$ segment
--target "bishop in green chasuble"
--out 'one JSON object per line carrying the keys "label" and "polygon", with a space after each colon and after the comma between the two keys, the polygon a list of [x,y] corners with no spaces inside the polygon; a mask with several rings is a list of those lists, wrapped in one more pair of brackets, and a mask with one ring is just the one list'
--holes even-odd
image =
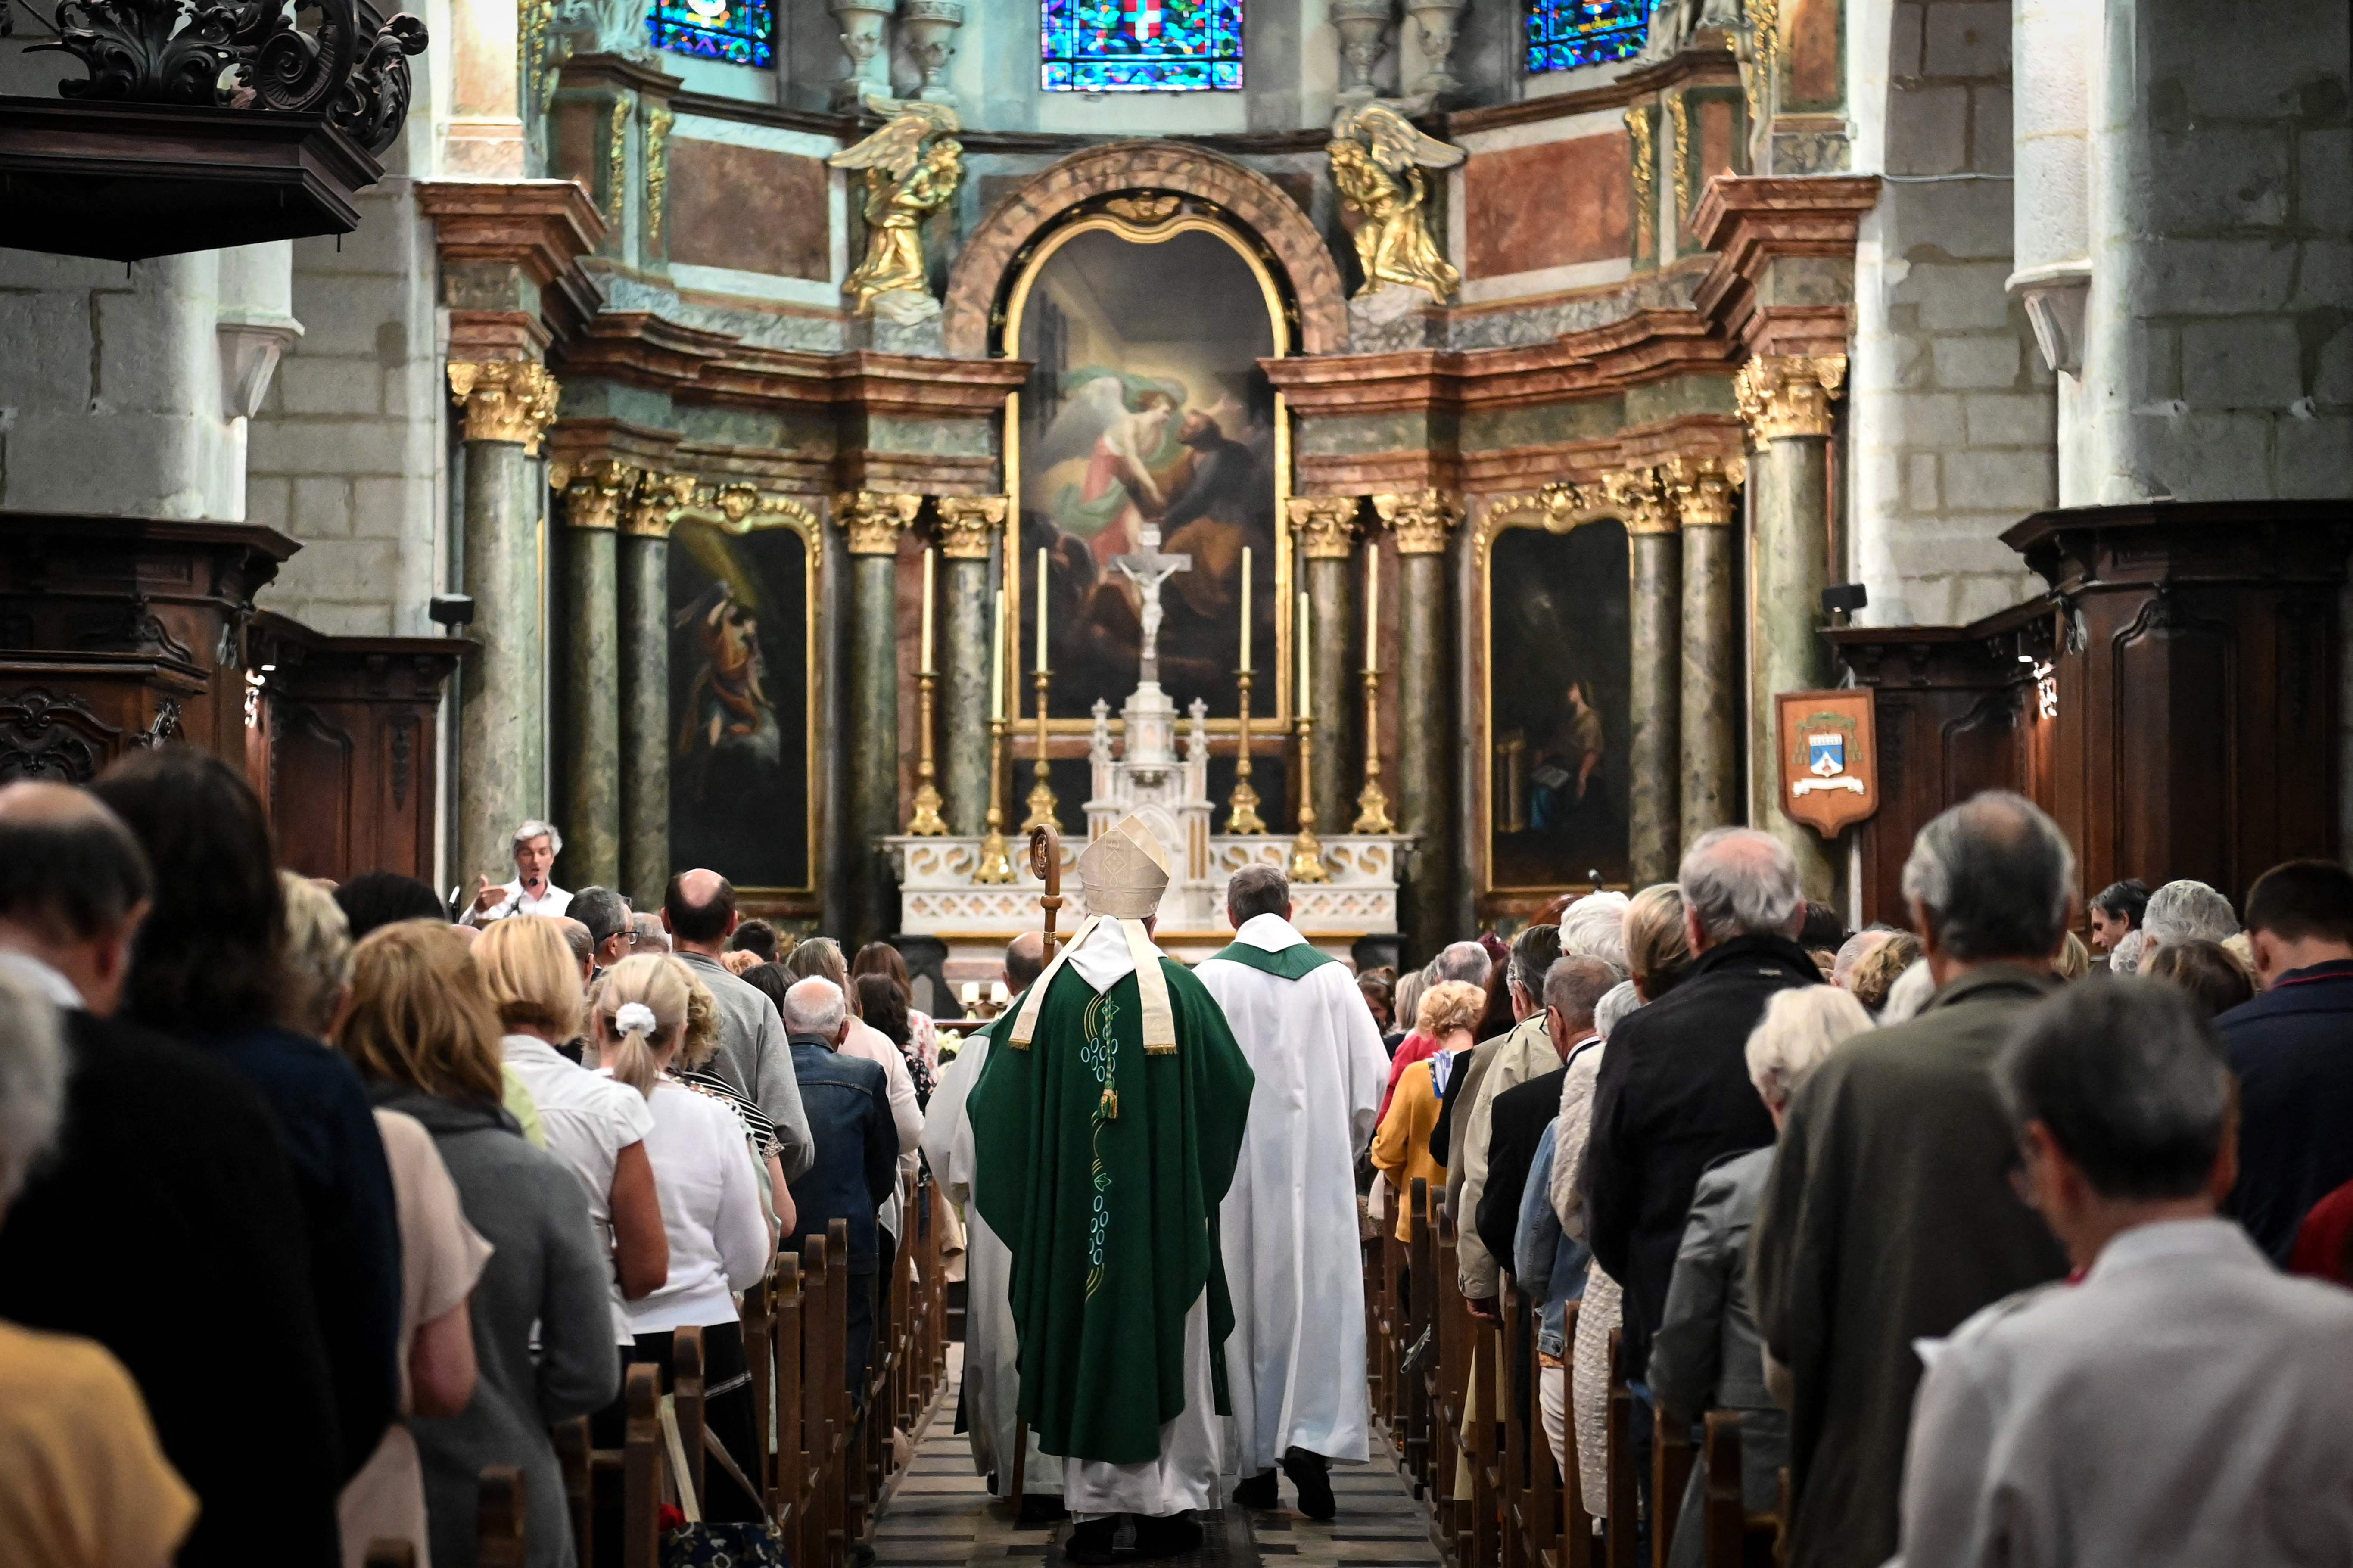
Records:
{"label": "bishop in green chasuble", "polygon": [[[975,1145],[974,1203],[1011,1252],[1010,1305],[1019,1349],[1019,1412],[1045,1451],[1083,1462],[1066,1470],[1072,1510],[1163,1514],[1215,1501],[1172,1476],[1096,1484],[1091,1496],[1080,1472],[1104,1467],[1168,1467],[1167,1443],[1192,1444],[1229,1409],[1222,1348],[1234,1322],[1217,1235],[1218,1209],[1234,1173],[1254,1079],[1216,1003],[1186,968],[1158,953],[1144,925],[1167,880],[1166,859],[1147,826],[1133,816],[1095,842],[1079,862],[1090,918],[997,1028],[987,1064],[966,1103]],[[1171,1436],[1181,1415],[1194,1437]],[[1198,1451],[1177,1468],[1198,1472]]]}

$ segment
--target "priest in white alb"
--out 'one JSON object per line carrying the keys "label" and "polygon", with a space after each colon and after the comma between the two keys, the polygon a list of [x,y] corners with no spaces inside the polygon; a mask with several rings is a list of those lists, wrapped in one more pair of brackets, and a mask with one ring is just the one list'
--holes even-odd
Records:
{"label": "priest in white alb", "polygon": [[1289,881],[1274,866],[1250,866],[1233,875],[1226,893],[1235,942],[1198,966],[1197,976],[1219,1005],[1257,1078],[1237,1169],[1219,1215],[1221,1245],[1237,1323],[1227,1348],[1240,1462],[1237,1502],[1261,1510],[1278,1507],[1277,1465],[1291,1480],[1305,1517],[1329,1521],[1335,1511],[1328,1464],[1366,1461],[1368,1413],[1364,1292],[1355,1170],[1373,1134],[1388,1064],[1375,1020],[1347,967],[1310,944],[1293,925]]}
{"label": "priest in white alb", "polygon": [[[992,1497],[1011,1497],[1017,1479],[1016,1445],[1022,1439],[1018,1411],[1018,1344],[1010,1312],[1010,1251],[973,1202],[974,1138],[966,1110],[967,1096],[987,1063],[995,1028],[1011,1026],[1009,1012],[967,1037],[954,1059],[942,1066],[927,1109],[922,1148],[945,1195],[960,1206],[966,1224],[966,1303],[958,1420],[968,1435],[976,1472],[987,1479]],[[1020,1478],[1024,1490],[1017,1526],[1035,1529],[1063,1518],[1061,1459],[1043,1453],[1031,1433]],[[1015,938],[1005,952],[1005,980],[1012,994],[1018,994],[1036,980],[1044,963],[1042,935],[1031,931]]]}

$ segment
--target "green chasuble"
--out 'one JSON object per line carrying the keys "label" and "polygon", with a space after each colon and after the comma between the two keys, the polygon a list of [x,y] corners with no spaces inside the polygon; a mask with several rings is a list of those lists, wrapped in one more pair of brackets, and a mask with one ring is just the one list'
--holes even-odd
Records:
{"label": "green chasuble", "polygon": [[1272,952],[1249,943],[1236,942],[1209,956],[1211,960],[1229,961],[1290,982],[1299,980],[1323,965],[1341,962],[1306,942]]}
{"label": "green chasuble", "polygon": [[1156,1459],[1162,1426],[1186,1409],[1185,1318],[1206,1287],[1218,1414],[1229,1414],[1223,1348],[1234,1323],[1216,1229],[1219,1209],[1235,1170],[1255,1078],[1216,1002],[1184,966],[1162,957],[1178,1047],[1148,1055],[1143,1045],[1137,978],[1130,972],[1101,996],[1068,965],[1051,977],[1031,1047],[1015,1047],[1001,1029],[969,1100],[980,1213],[1011,1251],[1010,1301],[1020,1356],[1019,1413],[1048,1454],[1120,1465]]}

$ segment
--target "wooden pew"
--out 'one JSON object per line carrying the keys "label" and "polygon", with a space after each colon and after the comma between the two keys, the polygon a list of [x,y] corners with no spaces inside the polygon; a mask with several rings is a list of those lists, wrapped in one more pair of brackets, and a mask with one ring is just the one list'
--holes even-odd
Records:
{"label": "wooden pew", "polygon": [[1683,1497],[1698,1457],[1688,1430],[1679,1423],[1668,1421],[1653,1408],[1651,1507],[1652,1568],[1666,1568],[1673,1534],[1679,1521]]}
{"label": "wooden pew", "polygon": [[567,1509],[573,1533],[576,1568],[594,1568],[592,1443],[588,1418],[584,1416],[554,1424],[551,1431],[565,1481]]}
{"label": "wooden pew", "polygon": [[1638,1568],[1638,1491],[1632,1447],[1633,1403],[1626,1374],[1622,1329],[1612,1329],[1609,1342],[1609,1376],[1606,1424],[1608,1453],[1608,1514],[1605,1530],[1605,1546],[1607,1568]]}
{"label": "wooden pew", "polygon": [[627,1369],[623,1394],[627,1421],[623,1464],[624,1518],[621,1568],[659,1568],[659,1510],[661,1502],[664,1442],[659,1417],[660,1394],[659,1369],[651,1363],[637,1363]]}
{"label": "wooden pew", "polygon": [[1706,1413],[1702,1446],[1706,1466],[1702,1524],[1706,1568],[1771,1568],[1781,1560],[1787,1511],[1787,1469],[1782,1470],[1782,1494],[1776,1510],[1752,1513],[1746,1509],[1744,1499],[1741,1419],[1739,1412],[1720,1410]]}
{"label": "wooden pew", "polygon": [[510,1466],[490,1466],[481,1471],[478,1507],[478,1568],[525,1568],[526,1495],[524,1476],[519,1468]]}
{"label": "wooden pew", "polygon": [[707,1515],[708,1502],[707,1479],[710,1468],[704,1442],[706,1383],[701,1328],[690,1326],[674,1331],[672,1355],[672,1387],[675,1418],[687,1472],[682,1479]]}
{"label": "wooden pew", "polygon": [[1430,1504],[1434,1516],[1437,1444],[1434,1439],[1435,1328],[1433,1272],[1435,1250],[1430,1193],[1426,1179],[1414,1179],[1408,1194],[1409,1224],[1406,1266],[1409,1300],[1406,1313],[1404,1340],[1409,1349],[1420,1346],[1427,1335],[1430,1344],[1423,1362],[1405,1382],[1406,1460],[1417,1497]]}

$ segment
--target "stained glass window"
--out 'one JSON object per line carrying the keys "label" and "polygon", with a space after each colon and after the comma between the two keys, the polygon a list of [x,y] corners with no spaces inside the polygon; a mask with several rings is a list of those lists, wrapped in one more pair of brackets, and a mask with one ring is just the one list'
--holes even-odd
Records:
{"label": "stained glass window", "polygon": [[1639,52],[1645,40],[1651,0],[1529,0],[1527,10],[1527,70],[1532,74],[1568,69],[1624,59]]}
{"label": "stained glass window", "polygon": [[658,48],[696,57],[765,68],[774,65],[776,25],[773,0],[653,0],[649,15],[648,26],[650,42]]}
{"label": "stained glass window", "polygon": [[1179,91],[1240,89],[1243,84],[1243,0],[1041,0],[1042,88],[1050,91]]}

